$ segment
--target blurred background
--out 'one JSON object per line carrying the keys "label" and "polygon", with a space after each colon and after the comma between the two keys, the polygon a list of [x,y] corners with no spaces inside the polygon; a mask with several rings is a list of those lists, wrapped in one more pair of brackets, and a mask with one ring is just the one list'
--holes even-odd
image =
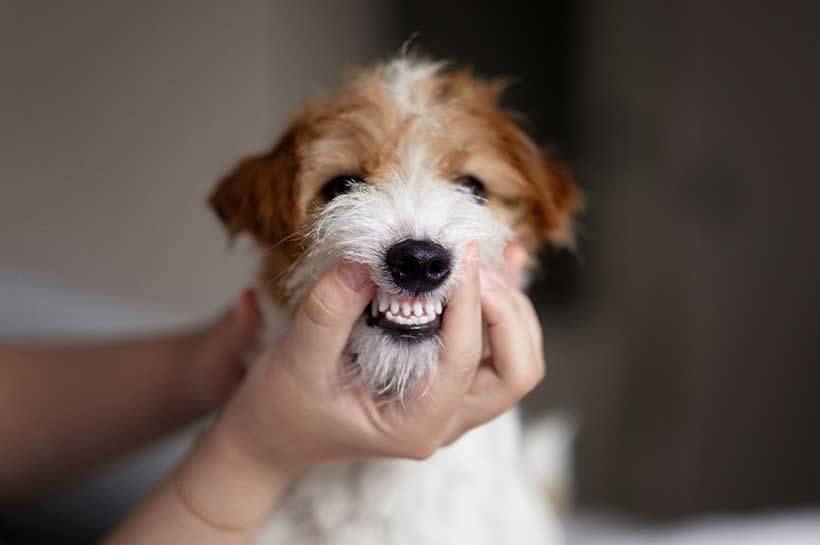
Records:
{"label": "blurred background", "polygon": [[[820,75],[819,4],[814,2],[654,1],[436,2],[425,0],[264,1],[0,2],[0,339],[124,334],[189,323],[212,316],[244,285],[253,270],[252,253],[241,247],[232,249],[203,201],[214,183],[241,155],[269,147],[304,96],[331,90],[346,68],[386,58],[416,31],[419,51],[474,66],[480,74],[516,77],[507,104],[527,115],[537,141],[558,147],[588,197],[578,255],[548,252],[532,294],[543,320],[548,357],[548,379],[526,402],[527,413],[561,410],[579,424],[574,453],[575,499],[569,522],[571,543],[820,543],[820,317],[818,205],[820,198]],[[0,536],[30,542],[61,536],[64,543],[90,543],[129,507],[185,446],[177,437],[34,506],[5,511],[0,519]]]}

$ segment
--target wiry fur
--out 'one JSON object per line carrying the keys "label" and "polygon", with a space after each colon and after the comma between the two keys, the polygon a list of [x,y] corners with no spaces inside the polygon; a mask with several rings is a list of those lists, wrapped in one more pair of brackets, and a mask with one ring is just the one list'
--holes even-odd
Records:
{"label": "wiry fur", "polygon": [[[503,85],[474,78],[469,71],[446,70],[444,64],[403,56],[357,74],[332,98],[308,105],[272,151],[246,159],[218,185],[210,202],[231,233],[248,232],[264,250],[260,284],[267,323],[272,324],[267,339],[281,332],[289,316],[320,276],[340,258],[362,263],[381,292],[408,297],[385,269],[385,254],[392,245],[408,238],[433,240],[450,252],[453,272],[433,295],[448,299],[461,278],[462,260],[467,242],[478,242],[484,267],[501,268],[503,247],[513,241],[533,252],[545,241],[572,246],[571,214],[578,208],[581,199],[566,170],[540,151],[496,101]],[[512,411],[473,431],[424,462],[392,460],[329,464],[313,469],[294,486],[257,542],[261,545],[305,544],[348,545],[555,543],[561,531],[553,511],[543,504],[540,487],[527,473],[519,451],[520,431],[516,413]],[[355,324],[347,347],[356,384],[377,395],[397,396],[409,404],[435,370],[440,346],[436,337],[413,343],[401,341],[361,320]],[[363,185],[326,203],[319,195],[325,181],[345,174],[363,179]],[[482,179],[489,197],[483,202],[459,189],[458,179],[466,174]]]}
{"label": "wiry fur", "polygon": [[[363,264],[370,270],[372,280],[382,291],[411,296],[395,284],[384,263],[384,257],[388,249],[396,243],[409,238],[436,241],[452,254],[453,270],[447,281],[431,294],[448,300],[460,278],[463,250],[471,240],[479,245],[483,262],[488,266],[498,268],[502,262],[503,247],[509,236],[508,228],[474,198],[421,169],[403,175],[397,172],[392,183],[376,186],[364,186],[353,192],[338,197],[321,209],[309,223],[306,232],[308,249],[287,273],[284,280],[286,289],[299,302],[318,278],[340,258]],[[434,371],[438,356],[439,341],[436,337],[413,343],[399,340],[367,326],[361,317],[353,332],[348,349],[354,357],[354,375],[358,383],[373,394],[394,396],[404,401],[420,391],[419,387]]]}

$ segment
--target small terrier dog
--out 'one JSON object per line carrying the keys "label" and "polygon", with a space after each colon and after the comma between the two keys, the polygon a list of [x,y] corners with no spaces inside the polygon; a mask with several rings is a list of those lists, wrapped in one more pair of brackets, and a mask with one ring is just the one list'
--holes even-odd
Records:
{"label": "small terrier dog", "polygon": [[[467,70],[451,70],[446,64],[403,55],[355,74],[333,98],[306,106],[272,151],[245,159],[214,189],[209,202],[231,234],[249,233],[263,251],[260,288],[270,335],[281,333],[280,327],[317,280],[340,258],[364,264],[379,291],[368,309],[354,327],[348,345],[352,382],[387,401],[410,402],[437,367],[441,316],[459,280],[465,246],[472,240],[478,244],[483,267],[502,269],[504,246],[515,241],[533,254],[545,242],[564,247],[573,246],[572,216],[580,204],[580,195],[565,169],[533,143],[516,121],[497,104],[504,83],[478,79]],[[525,467],[517,416],[512,410],[422,462],[393,460],[326,464],[311,471],[295,485],[259,538],[258,544],[444,544],[550,543],[558,539],[558,523]]]}

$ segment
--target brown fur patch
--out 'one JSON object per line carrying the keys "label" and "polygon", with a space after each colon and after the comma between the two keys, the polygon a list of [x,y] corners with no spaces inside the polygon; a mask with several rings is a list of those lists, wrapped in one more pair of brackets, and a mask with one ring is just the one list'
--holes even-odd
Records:
{"label": "brown fur patch", "polygon": [[324,102],[306,105],[300,117],[270,152],[245,159],[218,184],[209,201],[232,235],[245,231],[269,250],[261,274],[270,281],[271,293],[279,302],[285,299],[274,279],[303,252],[297,235],[311,212],[324,204],[318,195],[325,181],[342,174],[356,175],[373,184],[389,183],[416,147],[423,147],[437,178],[451,181],[466,173],[481,179],[487,187],[490,208],[513,229],[516,240],[534,253],[545,240],[560,246],[574,245],[571,217],[581,206],[581,197],[566,168],[536,146],[511,115],[500,108],[497,100],[505,85],[502,80],[481,81],[468,70],[436,71],[420,63],[420,77],[408,84],[392,82],[388,63],[357,74],[337,95]]}

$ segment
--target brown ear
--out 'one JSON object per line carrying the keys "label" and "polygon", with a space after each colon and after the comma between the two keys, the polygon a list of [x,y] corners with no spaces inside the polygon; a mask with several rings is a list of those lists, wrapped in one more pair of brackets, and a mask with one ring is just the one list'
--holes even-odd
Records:
{"label": "brown ear", "polygon": [[298,170],[298,162],[295,153],[296,127],[289,130],[271,152],[243,159],[229,174],[220,181],[207,201],[233,237],[242,232],[252,235],[258,242],[270,245],[276,244],[295,230],[298,222],[298,208],[296,204],[295,178]]}
{"label": "brown ear", "polygon": [[552,244],[559,247],[575,248],[575,235],[573,223],[573,216],[582,209],[583,203],[581,191],[574,182],[567,167],[555,158],[552,152],[546,151],[539,156],[540,164],[539,175],[536,175],[535,194],[532,199],[533,207],[533,215],[538,229],[547,240]]}

